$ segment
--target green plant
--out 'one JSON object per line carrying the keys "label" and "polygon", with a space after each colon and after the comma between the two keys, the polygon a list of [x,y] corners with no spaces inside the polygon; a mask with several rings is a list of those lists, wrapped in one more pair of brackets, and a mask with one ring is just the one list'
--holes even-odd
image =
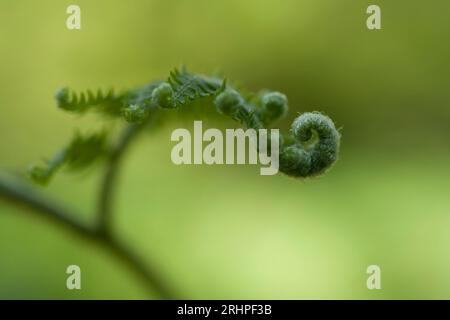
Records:
{"label": "green plant", "polygon": [[[285,95],[277,92],[262,92],[258,94],[243,94],[224,80],[217,78],[194,74],[183,69],[172,71],[167,81],[155,81],[141,88],[127,91],[117,94],[112,91],[105,94],[100,91],[95,94],[91,92],[76,94],[66,88],[57,92],[56,99],[60,109],[77,114],[84,114],[88,112],[99,112],[107,118],[123,118],[127,123],[117,141],[112,143],[112,131],[103,131],[84,136],[77,132],[71,142],[42,165],[33,166],[29,172],[32,179],[36,182],[43,185],[47,184],[58,170],[64,166],[73,170],[85,168],[96,162],[104,161],[107,167],[100,187],[97,213],[98,221],[93,227],[78,222],[76,215],[45,198],[42,194],[23,183],[9,177],[0,177],[0,195],[27,205],[73,231],[80,236],[89,238],[109,249],[126,263],[145,280],[149,287],[158,292],[163,298],[171,298],[175,296],[151,267],[145,264],[114,236],[112,228],[112,196],[121,159],[127,148],[137,134],[151,123],[151,119],[164,109],[172,109],[186,106],[204,97],[213,97],[215,106],[218,112],[233,119],[247,128],[261,129],[267,127],[287,113],[288,103]],[[340,136],[331,119],[317,112],[302,114],[296,118],[288,135],[280,137],[280,171],[294,177],[309,177],[324,173],[336,160],[338,155]]]}

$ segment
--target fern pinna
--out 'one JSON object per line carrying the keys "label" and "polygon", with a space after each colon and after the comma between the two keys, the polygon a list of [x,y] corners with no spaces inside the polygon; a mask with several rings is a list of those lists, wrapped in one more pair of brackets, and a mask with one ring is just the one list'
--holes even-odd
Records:
{"label": "fern pinna", "polygon": [[[120,117],[136,126],[143,126],[151,116],[161,109],[170,109],[186,106],[198,99],[209,96],[214,97],[214,105],[218,112],[233,119],[245,127],[257,129],[266,128],[286,114],[288,109],[288,98],[282,93],[264,91],[255,95],[244,95],[223,79],[190,73],[184,69],[172,71],[166,81],[156,81],[140,88],[116,94],[112,90],[105,94],[100,91],[96,94],[90,91],[77,95],[66,88],[55,94],[59,108],[75,113],[81,114],[91,111],[101,112],[114,117]],[[308,112],[300,115],[293,121],[289,134],[280,137],[280,171],[292,177],[309,177],[323,173],[337,160],[340,140],[340,134],[330,118],[318,112]],[[68,146],[43,165],[32,167],[30,173],[35,182],[46,184],[56,171],[64,165],[73,169],[84,168],[99,159],[113,155],[112,148],[108,144],[108,135],[104,132],[83,136],[77,134]]]}

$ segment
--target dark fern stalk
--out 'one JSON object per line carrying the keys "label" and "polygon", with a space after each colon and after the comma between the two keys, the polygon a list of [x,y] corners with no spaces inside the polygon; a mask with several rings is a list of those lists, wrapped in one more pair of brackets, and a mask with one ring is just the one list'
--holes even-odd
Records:
{"label": "dark fern stalk", "polygon": [[[33,191],[23,184],[3,179],[0,175],[0,196],[12,200],[24,203],[81,235],[86,236],[107,247],[119,258],[128,264],[132,270],[144,278],[149,287],[154,289],[164,298],[173,298],[174,294],[163,283],[160,276],[155,273],[155,269],[145,265],[140,259],[116,239],[112,231],[112,200],[121,158],[140,129],[146,126],[151,118],[163,109],[174,109],[182,106],[187,107],[196,100],[206,97],[214,97],[214,104],[218,112],[232,119],[244,127],[256,129],[268,128],[275,121],[286,115],[288,108],[288,98],[282,93],[265,91],[255,95],[245,95],[222,79],[189,73],[185,68],[171,72],[167,81],[155,81],[143,87],[116,94],[111,90],[107,93],[87,91],[78,95],[66,88],[59,91],[56,95],[58,107],[63,110],[81,115],[92,111],[107,115],[111,118],[120,118],[128,122],[117,143],[111,144],[111,133],[103,130],[97,133],[86,135],[76,134],[70,143],[44,164],[33,166],[28,173],[36,183],[47,184],[57,171],[64,167],[74,170],[86,168],[95,162],[106,161],[106,171],[100,187],[97,216],[98,220],[96,226],[86,226],[78,222],[77,218]],[[292,177],[309,177],[319,175],[331,167],[338,157],[340,134],[330,118],[318,112],[309,112],[299,115],[293,122],[289,134],[280,137],[280,171]]]}

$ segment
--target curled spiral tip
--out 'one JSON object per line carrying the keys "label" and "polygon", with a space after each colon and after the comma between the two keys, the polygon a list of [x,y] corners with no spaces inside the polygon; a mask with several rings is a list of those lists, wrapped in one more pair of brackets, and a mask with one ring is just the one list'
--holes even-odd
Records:
{"label": "curled spiral tip", "polygon": [[330,118],[318,112],[309,112],[301,115],[294,120],[291,127],[292,135],[295,140],[293,144],[284,146],[280,154],[280,170],[291,176],[300,177],[314,176],[324,172],[327,169],[337,160],[340,142],[340,135],[333,122]]}
{"label": "curled spiral tip", "polygon": [[286,95],[279,92],[270,92],[263,95],[261,99],[262,106],[261,115],[263,122],[269,123],[281,118],[287,113],[288,109],[288,101]]}
{"label": "curled spiral tip", "polygon": [[153,90],[152,95],[152,101],[153,101],[158,105],[163,108],[175,108],[176,104],[174,103],[173,96],[174,92],[172,87],[169,83],[165,82],[162,82],[158,87]]}

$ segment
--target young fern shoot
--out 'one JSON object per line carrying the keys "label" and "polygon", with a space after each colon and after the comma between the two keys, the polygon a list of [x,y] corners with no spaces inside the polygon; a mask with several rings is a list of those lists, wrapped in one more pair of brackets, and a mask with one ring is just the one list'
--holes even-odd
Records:
{"label": "young fern shoot", "polygon": [[[214,105],[218,112],[234,120],[247,128],[260,129],[266,128],[286,114],[288,109],[288,100],[284,94],[277,92],[263,92],[252,98],[247,98],[223,79],[190,73],[184,68],[174,70],[166,81],[155,81],[143,87],[117,94],[112,91],[104,94],[100,91],[95,95],[90,91],[77,95],[66,88],[59,91],[56,95],[58,107],[69,112],[80,114],[92,111],[100,112],[116,118],[121,118],[137,126],[144,126],[147,120],[162,109],[173,109],[188,105],[201,98],[209,96],[214,97]],[[308,112],[300,115],[293,121],[290,132],[280,136],[280,171],[292,177],[309,177],[321,174],[333,165],[338,156],[340,141],[340,134],[330,118],[318,112]],[[109,152],[107,133],[104,132],[85,137],[78,134],[68,146],[58,153],[43,166],[33,166],[30,172],[32,180],[45,185],[59,168],[65,165],[73,169],[83,168],[89,165]]]}
{"label": "young fern shoot", "polygon": [[[119,118],[129,122],[115,143],[111,143],[111,130],[85,135],[76,133],[71,142],[43,164],[32,167],[29,172],[32,180],[43,185],[47,184],[58,170],[63,167],[75,170],[85,168],[98,161],[106,162],[106,170],[99,190],[97,216],[97,224],[90,226],[78,221],[78,217],[25,185],[0,177],[0,197],[24,204],[83,237],[89,238],[98,244],[107,248],[142,278],[151,290],[163,298],[173,298],[177,296],[159,274],[154,266],[150,266],[136,255],[112,233],[112,201],[117,174],[121,159],[131,141],[141,129],[150,124],[150,120],[164,109],[175,109],[183,106],[187,107],[195,101],[204,97],[213,97],[215,109],[221,114],[234,120],[238,125],[257,130],[269,127],[275,121],[286,115],[288,108],[288,98],[282,93],[265,91],[253,96],[245,95],[222,79],[195,74],[184,69],[171,72],[167,81],[155,81],[143,87],[116,94],[112,91],[106,93],[89,91],[77,95],[66,88],[59,91],[56,95],[57,104],[60,109],[80,115],[90,112],[98,112],[110,119]],[[303,178],[319,175],[331,167],[338,157],[340,138],[340,134],[330,118],[318,112],[308,112],[300,115],[293,121],[290,132],[279,137],[279,170],[290,176]],[[268,144],[269,152],[272,145]]]}

